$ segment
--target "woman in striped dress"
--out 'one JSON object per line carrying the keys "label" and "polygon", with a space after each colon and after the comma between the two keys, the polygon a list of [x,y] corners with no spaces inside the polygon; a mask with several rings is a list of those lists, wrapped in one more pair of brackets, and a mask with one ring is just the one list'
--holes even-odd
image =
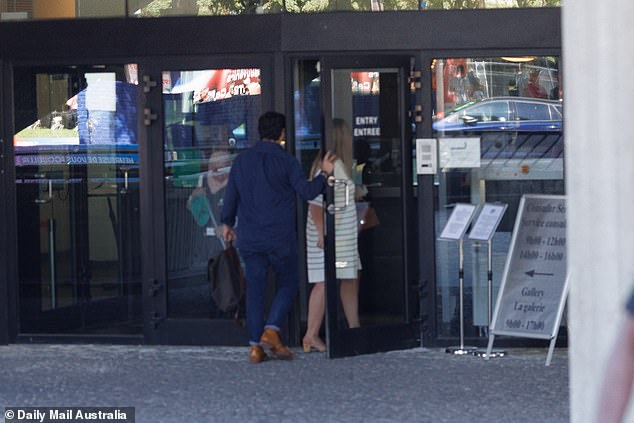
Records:
{"label": "woman in striped dress", "polygon": [[[335,163],[334,176],[336,180],[346,180],[345,184],[335,184],[335,206],[338,210],[335,214],[335,258],[336,275],[340,282],[340,291],[341,301],[349,328],[359,327],[358,306],[358,292],[359,288],[358,275],[361,265],[357,247],[358,225],[355,202],[355,186],[352,177],[352,135],[349,127],[343,119],[333,119],[334,129],[335,153],[337,159]],[[325,279],[324,262],[323,197],[320,195],[310,202],[306,230],[306,240],[308,280],[313,286],[309,299],[307,330],[303,340],[304,352],[315,350],[322,352],[326,350],[324,342],[320,339],[319,334],[325,311],[325,292],[324,283]],[[320,171],[314,164],[310,174],[314,177]],[[346,195],[350,202],[345,205]]]}

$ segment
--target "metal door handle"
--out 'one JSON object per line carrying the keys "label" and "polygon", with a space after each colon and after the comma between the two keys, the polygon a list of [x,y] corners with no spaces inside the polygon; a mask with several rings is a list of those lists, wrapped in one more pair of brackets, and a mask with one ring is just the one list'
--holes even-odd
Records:
{"label": "metal door handle", "polygon": [[37,198],[34,200],[36,204],[45,204],[51,202],[53,199],[53,186],[52,184],[53,182],[50,178],[48,181],[48,198]]}
{"label": "metal door handle", "polygon": [[345,204],[341,207],[337,207],[332,204],[327,205],[327,210],[331,215],[336,212],[343,211],[350,203],[350,195],[348,187],[349,183],[347,179],[336,179],[332,176],[328,178],[328,184],[332,187],[339,185],[345,185]]}

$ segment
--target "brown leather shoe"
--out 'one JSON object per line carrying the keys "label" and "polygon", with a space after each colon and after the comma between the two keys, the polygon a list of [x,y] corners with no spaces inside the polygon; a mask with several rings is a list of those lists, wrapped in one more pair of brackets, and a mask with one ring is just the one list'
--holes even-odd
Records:
{"label": "brown leather shoe", "polygon": [[281,341],[278,333],[275,329],[267,328],[264,332],[261,337],[260,342],[264,347],[270,349],[271,354],[278,359],[289,360],[293,358],[293,354]]}
{"label": "brown leather shoe", "polygon": [[261,346],[252,345],[254,346],[250,346],[250,348],[249,359],[250,363],[257,364],[262,362],[268,359],[268,357],[264,351]]}

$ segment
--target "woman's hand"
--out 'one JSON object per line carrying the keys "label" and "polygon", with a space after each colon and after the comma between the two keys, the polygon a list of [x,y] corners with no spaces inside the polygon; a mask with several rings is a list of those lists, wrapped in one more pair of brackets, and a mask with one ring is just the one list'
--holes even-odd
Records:
{"label": "woman's hand", "polygon": [[321,162],[321,166],[320,167],[322,171],[328,175],[332,175],[334,171],[334,163],[337,157],[333,152],[327,151],[324,156]]}

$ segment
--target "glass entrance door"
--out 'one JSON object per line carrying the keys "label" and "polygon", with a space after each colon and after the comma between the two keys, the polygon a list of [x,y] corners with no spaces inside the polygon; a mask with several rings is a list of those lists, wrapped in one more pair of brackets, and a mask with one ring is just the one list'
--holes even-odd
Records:
{"label": "glass entrance door", "polygon": [[208,275],[208,263],[226,247],[221,235],[220,220],[224,194],[233,161],[238,154],[258,140],[257,123],[262,110],[262,63],[244,61],[219,63],[191,64],[163,62],[147,68],[152,80],[161,80],[160,90],[152,91],[148,96],[151,111],[157,111],[157,120],[150,130],[150,143],[161,147],[162,153],[154,179],[163,181],[152,189],[154,197],[163,199],[159,207],[163,209],[161,227],[155,229],[157,238],[155,257],[164,257],[158,269],[151,270],[156,276],[156,294],[150,307],[155,318],[152,328],[156,342],[176,344],[225,345],[247,345],[246,330],[236,322],[234,312],[223,308],[214,302]]}
{"label": "glass entrance door", "polygon": [[139,207],[139,153],[137,111],[139,98],[136,64],[100,65],[14,68],[15,134],[13,138],[16,178],[19,293],[19,333],[26,334],[139,335],[142,330]]}
{"label": "glass entrance door", "polygon": [[324,94],[325,147],[337,153],[339,162],[333,186],[328,189],[325,202],[326,230],[325,254],[326,302],[326,331],[329,356],[334,357],[419,346],[419,327],[414,321],[417,299],[410,287],[415,281],[410,248],[412,238],[416,233],[408,216],[412,205],[412,172],[411,141],[414,134],[407,112],[409,93],[407,79],[410,69],[410,58],[375,58],[326,59],[321,62]]}

